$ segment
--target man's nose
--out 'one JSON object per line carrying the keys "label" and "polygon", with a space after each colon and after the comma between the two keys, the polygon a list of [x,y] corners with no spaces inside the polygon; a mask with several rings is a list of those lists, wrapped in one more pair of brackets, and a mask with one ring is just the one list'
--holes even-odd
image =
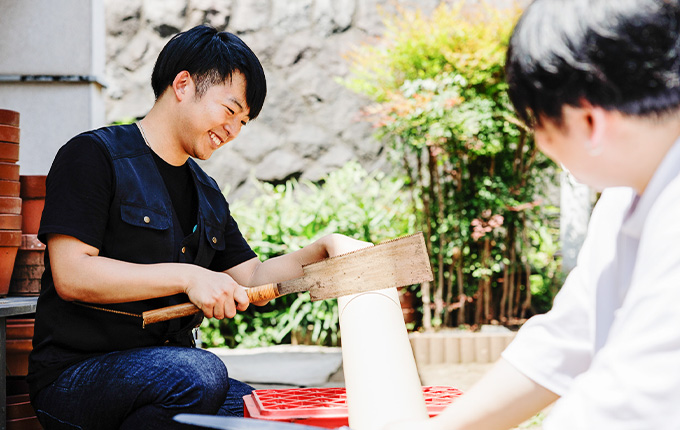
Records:
{"label": "man's nose", "polygon": [[228,137],[228,139],[234,139],[240,132],[242,125],[239,119],[235,118],[225,123],[223,127],[227,133]]}

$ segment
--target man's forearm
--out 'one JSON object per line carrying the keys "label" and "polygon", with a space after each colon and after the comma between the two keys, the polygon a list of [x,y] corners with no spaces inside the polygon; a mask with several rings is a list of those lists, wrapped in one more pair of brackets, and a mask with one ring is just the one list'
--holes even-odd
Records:
{"label": "man's forearm", "polygon": [[54,283],[57,292],[64,300],[106,304],[143,300],[152,298],[168,296],[187,291],[190,287],[198,285],[211,286],[233,282],[229,276],[223,273],[210,271],[195,265],[178,263],[138,264],[115,260],[98,255],[98,250],[72,237],[60,235],[49,235],[48,246]]}
{"label": "man's forearm", "polygon": [[559,396],[531,380],[504,359],[500,359],[490,371],[462,397],[456,401],[434,420],[440,428],[465,430],[470,429],[503,429],[513,427],[528,419],[556,400]]}
{"label": "man's forearm", "polygon": [[521,373],[505,360],[501,358],[496,364],[479,382],[436,417],[421,423],[401,423],[388,426],[385,430],[402,430],[418,428],[424,430],[478,430],[493,429],[497,430],[511,428],[521,423],[531,417],[556,400],[559,396],[539,385]]}
{"label": "man's forearm", "polygon": [[372,245],[370,243],[359,241],[340,234],[330,234],[298,250],[288,254],[272,258],[258,264],[248,262],[227,271],[236,281],[246,286],[255,286],[273,282],[278,282],[296,278],[302,276],[304,266],[327,258]]}
{"label": "man's forearm", "polygon": [[65,267],[54,270],[54,283],[58,293],[64,300],[97,303],[117,303],[142,300],[176,294],[184,292],[194,269],[189,265],[176,263],[144,264],[137,264],[119,261],[99,256],[86,256],[79,259],[80,264],[74,262],[78,267],[71,268]]}

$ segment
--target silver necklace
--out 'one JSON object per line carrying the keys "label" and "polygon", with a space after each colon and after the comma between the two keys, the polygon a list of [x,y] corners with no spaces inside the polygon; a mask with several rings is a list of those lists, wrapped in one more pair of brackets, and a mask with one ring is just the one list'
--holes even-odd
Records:
{"label": "silver necklace", "polygon": [[148,141],[143,128],[141,121],[139,121],[136,123],[141,133],[145,143],[150,149],[152,149],[151,146]]}

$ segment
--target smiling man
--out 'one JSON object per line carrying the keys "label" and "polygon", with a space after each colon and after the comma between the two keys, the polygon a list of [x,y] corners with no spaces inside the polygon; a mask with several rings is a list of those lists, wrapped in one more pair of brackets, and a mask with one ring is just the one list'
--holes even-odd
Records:
{"label": "smiling man", "polygon": [[29,381],[32,403],[44,428],[114,429],[183,428],[171,418],[180,412],[242,416],[242,397],[253,389],[228,377],[226,368],[218,356],[194,347],[192,331],[201,322],[202,314],[143,327],[141,314],[145,311],[191,300],[208,317],[229,318],[250,305],[244,287],[301,277],[303,265],[368,245],[340,235],[329,235],[294,253],[260,262],[241,235],[219,186],[192,159],[208,159],[215,151],[237,137],[242,127],[258,116],[266,96],[266,80],[257,56],[235,35],[200,26],[174,36],[159,54],[151,79],[156,101],[148,115],[136,124],[103,128],[78,135],[60,149],[47,176],[47,195],[38,238],[47,244],[42,290],[37,306],[34,345],[29,362]]}

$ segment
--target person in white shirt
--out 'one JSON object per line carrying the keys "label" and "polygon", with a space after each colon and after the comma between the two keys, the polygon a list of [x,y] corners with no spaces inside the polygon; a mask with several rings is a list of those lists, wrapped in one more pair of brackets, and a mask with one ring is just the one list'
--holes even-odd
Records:
{"label": "person in white shirt", "polygon": [[680,198],[680,0],[535,0],[524,12],[511,37],[506,64],[509,95],[521,119],[534,130],[537,147],[583,182],[602,192],[592,217],[578,263],[559,293],[550,312],[529,319],[489,373],[438,416],[425,422],[393,424],[388,429],[501,429],[514,427],[554,402],[542,429],[680,429]]}

